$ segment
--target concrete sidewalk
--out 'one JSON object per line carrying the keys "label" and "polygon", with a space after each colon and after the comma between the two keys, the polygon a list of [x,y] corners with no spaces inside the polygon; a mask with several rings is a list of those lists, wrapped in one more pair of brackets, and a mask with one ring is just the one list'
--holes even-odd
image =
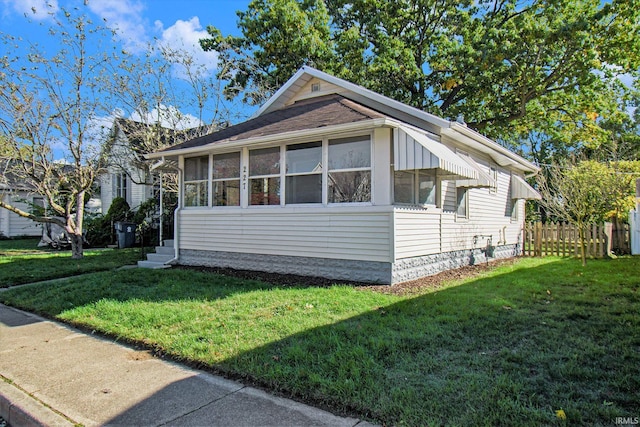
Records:
{"label": "concrete sidewalk", "polygon": [[260,390],[202,372],[152,357],[148,352],[135,350],[111,341],[82,333],[75,329],[0,304],[0,415],[13,427],[25,425],[70,426],[76,425],[181,426],[372,426],[357,419],[339,417],[324,411],[290,400],[270,395]]}

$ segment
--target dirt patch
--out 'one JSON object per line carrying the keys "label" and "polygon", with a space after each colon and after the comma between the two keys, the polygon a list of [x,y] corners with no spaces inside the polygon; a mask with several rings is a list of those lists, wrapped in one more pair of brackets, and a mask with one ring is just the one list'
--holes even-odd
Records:
{"label": "dirt patch", "polygon": [[154,358],[152,354],[148,351],[134,351],[126,355],[129,360],[138,361],[142,361],[149,360]]}
{"label": "dirt patch", "polygon": [[398,295],[402,296],[407,295],[416,295],[440,289],[446,286],[446,284],[452,281],[470,278],[480,275],[482,273],[502,265],[510,265],[516,262],[517,258],[511,258],[492,261],[488,264],[484,263],[471,266],[466,266],[456,269],[444,271],[437,274],[410,281],[397,284],[391,286],[387,285],[369,285],[361,286],[360,289],[365,289],[385,294]]}
{"label": "dirt patch", "polygon": [[446,271],[430,276],[407,282],[391,285],[373,285],[361,282],[348,282],[330,279],[289,274],[283,274],[225,268],[186,266],[176,266],[175,268],[213,273],[248,280],[257,280],[278,286],[291,287],[308,287],[312,286],[326,287],[338,284],[351,285],[363,290],[369,290],[386,294],[401,295],[407,295],[420,294],[442,288],[448,282],[473,277],[498,266],[513,264],[517,258],[498,260],[490,262]]}

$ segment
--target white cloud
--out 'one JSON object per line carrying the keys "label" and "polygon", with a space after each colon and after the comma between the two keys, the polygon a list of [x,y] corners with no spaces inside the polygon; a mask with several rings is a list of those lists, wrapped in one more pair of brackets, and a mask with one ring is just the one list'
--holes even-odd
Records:
{"label": "white cloud", "polygon": [[145,21],[143,15],[146,6],[141,1],[135,0],[95,0],[88,3],[89,9],[96,15],[105,20],[106,25],[117,32],[121,39],[125,48],[130,51],[136,53],[143,51],[146,44],[149,40],[146,30]]}
{"label": "white cloud", "polygon": [[43,20],[50,19],[52,14],[55,14],[59,9],[57,0],[2,0],[2,3],[7,7],[13,9],[13,11],[19,13],[36,20]]}
{"label": "white cloud", "polygon": [[205,52],[200,46],[199,40],[210,36],[203,28],[197,16],[187,21],[178,20],[170,27],[164,29],[164,24],[160,21],[155,21],[155,27],[161,34],[158,42],[162,46],[177,50],[183,50],[189,53],[193,58],[194,62],[197,67],[202,67],[210,72],[216,69],[217,63],[217,53],[212,51]]}

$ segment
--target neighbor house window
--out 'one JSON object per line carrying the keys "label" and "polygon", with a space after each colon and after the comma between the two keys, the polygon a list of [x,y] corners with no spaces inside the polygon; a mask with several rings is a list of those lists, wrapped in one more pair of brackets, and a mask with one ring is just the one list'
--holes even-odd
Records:
{"label": "neighbor house window", "polygon": [[115,192],[114,190],[115,197],[120,197],[127,200],[127,183],[128,181],[126,173],[118,173],[115,177]]}
{"label": "neighbor house window", "polygon": [[250,184],[249,205],[280,205],[280,147],[264,148],[249,151],[249,178]]}
{"label": "neighbor house window", "polygon": [[213,156],[213,206],[240,206],[240,152],[232,153],[216,155]]}
{"label": "neighbor house window", "polygon": [[457,187],[456,190],[456,212],[457,218],[468,218],[468,189],[463,187]]}
{"label": "neighbor house window", "polygon": [[285,204],[322,203],[322,142],[312,142],[303,144],[289,145],[286,148],[286,163]]}
{"label": "neighbor house window", "polygon": [[401,204],[424,205],[436,205],[436,179],[435,170],[431,169],[424,170],[395,171],[394,176],[394,203]]}
{"label": "neighbor house window", "polygon": [[208,206],[208,166],[209,156],[199,156],[201,157],[186,158],[184,162],[184,206]]}
{"label": "neighbor house window", "polygon": [[371,202],[371,144],[369,136],[360,137],[346,138],[330,140],[328,148],[328,203]]}

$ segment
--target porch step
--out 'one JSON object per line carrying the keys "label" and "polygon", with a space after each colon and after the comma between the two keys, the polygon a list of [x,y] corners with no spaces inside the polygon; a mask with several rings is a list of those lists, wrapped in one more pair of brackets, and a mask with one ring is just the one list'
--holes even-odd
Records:
{"label": "porch step", "polygon": [[162,269],[171,268],[171,265],[167,264],[150,261],[138,261],[138,266],[139,268],[158,269]]}
{"label": "porch step", "polygon": [[147,260],[143,261],[138,261],[138,267],[143,268],[157,269],[164,268],[170,268],[171,266],[167,263],[175,257],[174,246],[173,240],[165,240],[162,246],[156,246],[156,252],[147,254]]}
{"label": "porch step", "polygon": [[174,251],[174,247],[172,246],[156,246],[155,249],[155,254],[171,255],[171,257],[173,257],[175,252]]}
{"label": "porch step", "polygon": [[147,260],[150,261],[160,263],[165,263],[169,261],[174,258],[173,254],[166,254],[151,253],[147,254]]}

